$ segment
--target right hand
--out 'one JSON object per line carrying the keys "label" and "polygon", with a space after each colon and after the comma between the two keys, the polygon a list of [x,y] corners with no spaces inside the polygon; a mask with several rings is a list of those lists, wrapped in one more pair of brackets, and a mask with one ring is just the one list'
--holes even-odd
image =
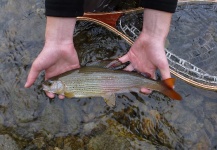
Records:
{"label": "right hand", "polygon": [[[78,58],[77,53],[74,46],[73,39],[73,32],[75,27],[76,19],[77,18],[71,18],[53,17],[47,16],[47,20],[45,37],[46,41],[43,49],[33,63],[28,76],[27,81],[25,85],[26,88],[30,87],[35,81],[41,71],[45,70],[45,80],[46,80],[52,77],[73,69],[78,68],[80,67]],[[51,98],[55,96],[53,93],[46,92],[47,96]],[[64,97],[63,95],[59,95],[60,100],[61,99],[65,98]]]}
{"label": "right hand", "polygon": [[[45,80],[46,80],[52,77],[60,74],[73,69],[78,68],[80,67],[78,58],[77,53],[74,47],[73,43],[68,44],[64,44],[60,45],[52,43],[46,43],[43,49],[33,63],[28,76],[27,81],[25,85],[26,88],[30,87],[35,81],[41,71],[45,70]],[[48,93],[46,93],[48,97],[53,98],[55,95],[52,93],[46,92]],[[63,95],[59,95],[59,98],[62,99],[65,97]]]}

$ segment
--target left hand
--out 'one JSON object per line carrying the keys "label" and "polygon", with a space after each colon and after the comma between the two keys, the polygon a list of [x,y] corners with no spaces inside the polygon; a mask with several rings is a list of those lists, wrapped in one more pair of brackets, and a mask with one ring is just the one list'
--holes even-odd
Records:
{"label": "left hand", "polygon": [[[171,77],[168,62],[165,53],[164,47],[164,43],[160,42],[156,39],[150,38],[146,40],[146,35],[143,35],[143,32],[135,42],[127,54],[118,59],[123,63],[129,61],[132,63],[130,65],[126,67],[126,70],[131,71],[135,69],[136,71],[150,74],[151,78],[155,79],[155,73],[156,69],[159,69],[163,80]],[[151,91],[145,88],[141,88],[141,92],[149,94]]]}
{"label": "left hand", "polygon": [[[144,9],[144,13],[143,28],[141,33],[134,43],[130,49],[128,53],[120,58],[118,59],[123,63],[128,61],[132,62],[131,63],[125,70],[131,71],[135,69],[137,71],[143,73],[147,73],[151,75],[151,78],[155,79],[155,73],[156,69],[159,69],[163,80],[171,77],[168,62],[166,57],[164,48],[165,44],[165,41],[168,34],[170,25],[171,19],[172,14],[170,13],[165,12],[156,10],[148,9]],[[151,91],[145,88],[143,88],[140,90],[144,93],[150,93]]]}

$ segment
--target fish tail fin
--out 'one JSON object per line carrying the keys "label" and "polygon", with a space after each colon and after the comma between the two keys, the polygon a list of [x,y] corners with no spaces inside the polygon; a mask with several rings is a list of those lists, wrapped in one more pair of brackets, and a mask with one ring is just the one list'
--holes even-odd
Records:
{"label": "fish tail fin", "polygon": [[181,95],[174,90],[175,79],[173,78],[169,78],[165,80],[160,81],[162,82],[160,83],[165,87],[163,91],[161,91],[162,93],[171,98],[177,100],[182,100],[182,99]]}

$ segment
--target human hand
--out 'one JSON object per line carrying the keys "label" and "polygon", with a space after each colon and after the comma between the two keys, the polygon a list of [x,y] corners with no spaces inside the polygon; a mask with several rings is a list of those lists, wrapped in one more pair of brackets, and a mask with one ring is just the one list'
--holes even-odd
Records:
{"label": "human hand", "polygon": [[[49,17],[48,15],[47,20],[45,37],[46,41],[43,49],[33,63],[28,76],[27,81],[25,85],[26,88],[30,87],[35,81],[37,77],[41,71],[45,70],[45,80],[46,80],[52,77],[73,69],[78,68],[80,67],[78,58],[77,53],[74,47],[73,40],[73,33],[76,21],[76,18]],[[49,92],[46,93],[48,97],[53,98],[55,94],[51,93],[48,93]],[[59,95],[60,100],[61,99],[65,98],[64,97],[63,95]]]}
{"label": "human hand", "polygon": [[[56,45],[54,44],[46,43],[43,49],[33,63],[28,76],[27,81],[25,85],[26,88],[30,87],[35,81],[41,71],[45,70],[45,80],[46,80],[52,77],[60,74],[73,69],[78,68],[80,67],[78,58],[77,53],[74,47],[73,43],[61,45],[57,44]],[[47,96],[51,98],[55,97],[54,96],[54,94],[52,93],[46,92]],[[59,98],[62,99],[65,97],[59,94]]]}
{"label": "human hand", "polygon": [[[160,42],[156,39],[150,38],[147,39],[147,36],[142,33],[141,33],[137,40],[135,42],[130,49],[129,52],[120,58],[118,59],[123,63],[124,63],[128,61],[132,62],[125,69],[125,70],[130,71],[135,70],[139,72],[144,73],[150,74],[150,77],[155,79],[155,73],[156,69],[159,69],[161,73],[162,77],[163,80],[171,77],[168,62],[165,53],[164,47],[164,43]],[[145,88],[141,88],[141,92],[149,94],[151,91]]]}
{"label": "human hand", "polygon": [[[155,78],[155,73],[156,69],[159,69],[163,80],[171,77],[168,62],[165,53],[164,47],[166,38],[168,34],[171,20],[171,13],[164,12],[156,10],[148,9],[144,9],[144,11],[143,30],[130,49],[128,53],[120,58],[118,59],[123,63],[129,61],[132,63],[125,69],[129,71],[135,70],[138,71],[142,73],[149,73],[151,78]],[[141,88],[141,92],[149,94],[151,91],[145,88]]]}

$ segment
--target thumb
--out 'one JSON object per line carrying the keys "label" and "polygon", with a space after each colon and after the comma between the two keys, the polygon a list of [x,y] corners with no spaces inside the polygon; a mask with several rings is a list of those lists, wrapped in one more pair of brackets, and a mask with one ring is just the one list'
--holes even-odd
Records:
{"label": "thumb", "polygon": [[163,80],[170,78],[171,78],[170,70],[168,65],[162,68],[158,68],[160,71],[162,79]]}
{"label": "thumb", "polygon": [[34,83],[38,76],[40,72],[40,70],[35,69],[32,65],[32,69],[31,67],[29,74],[27,78],[27,80],[24,87],[27,88],[31,87],[33,83]]}
{"label": "thumb", "polygon": [[124,63],[130,60],[128,54],[128,53],[123,56],[117,59],[120,61],[123,63]]}

